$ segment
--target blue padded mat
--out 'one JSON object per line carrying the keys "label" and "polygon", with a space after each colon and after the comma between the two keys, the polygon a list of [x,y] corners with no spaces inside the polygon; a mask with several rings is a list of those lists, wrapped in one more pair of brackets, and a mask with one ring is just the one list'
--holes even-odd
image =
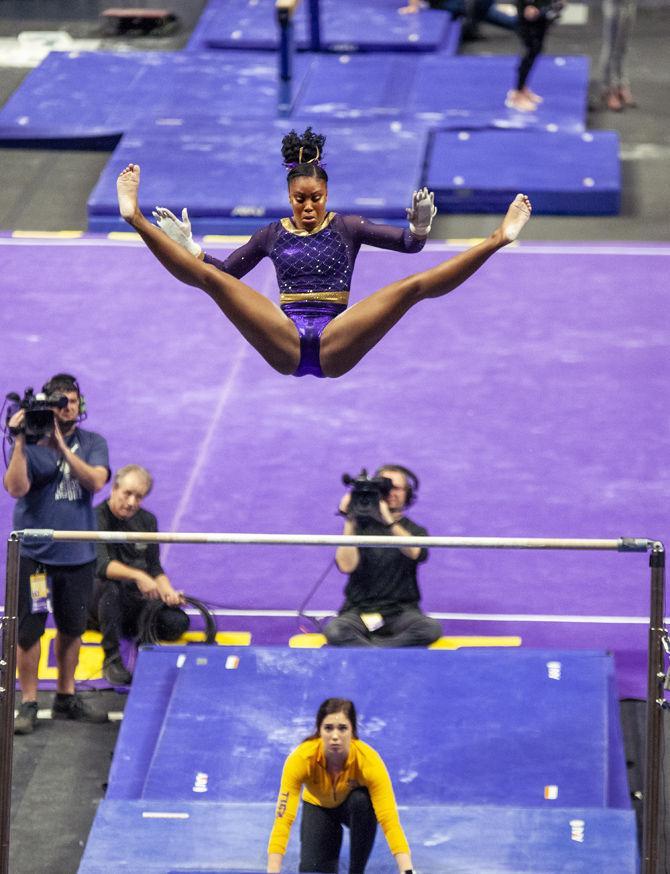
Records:
{"label": "blue padded mat", "polygon": [[[113,137],[158,122],[179,128],[185,117],[198,119],[203,133],[215,129],[220,119],[277,118],[279,98],[275,56],[264,52],[206,53],[51,53],[23,82],[0,112],[0,143],[68,141],[72,144],[106,136]],[[374,55],[332,56],[298,55],[294,75],[295,115],[323,124],[325,119],[415,119],[436,128],[489,127],[545,127],[574,131],[584,128],[588,66],[586,58],[539,58],[536,85],[547,97],[538,113],[522,116],[503,107],[506,84],[513,77],[514,57],[450,57]]]}
{"label": "blue padded mat", "polygon": [[[586,808],[528,809],[520,808],[420,806],[399,811],[409,841],[416,870],[439,874],[590,874],[606,871],[610,874],[634,874],[638,869],[634,812]],[[101,801],[79,870],[79,874],[100,874],[101,870],[132,874],[166,874],[177,871],[252,872],[264,870],[266,845],[274,810],[274,804],[254,804]],[[367,870],[372,874],[396,874],[397,868],[382,834],[378,835]],[[288,874],[297,870],[299,824],[294,825],[283,870]],[[340,858],[340,871],[346,871],[347,852],[346,839]]]}
{"label": "blue padded mat", "polygon": [[505,108],[505,97],[514,80],[517,58],[513,56],[475,56],[451,57],[441,54],[403,58],[401,62],[391,55],[342,57],[318,56],[296,104],[297,114],[343,118],[407,116],[430,123],[435,128],[471,128],[494,127],[584,131],[590,62],[584,57],[539,57],[534,71],[533,86],[546,98],[535,113],[521,113]]}
{"label": "blue padded mat", "polygon": [[[277,60],[266,52],[235,53],[231,56],[218,53],[176,53],[138,52],[123,54],[96,52],[52,52],[26,78],[0,111],[0,143],[66,141],[71,143],[108,136],[117,136],[134,127],[155,121],[178,126],[185,113],[206,118],[214,125],[218,117],[274,118],[278,115]],[[298,57],[294,69],[295,88],[299,87],[310,65],[308,57]]]}
{"label": "blue padded mat", "polygon": [[184,658],[186,653],[193,653],[194,647],[171,646],[167,648],[157,647],[140,652],[134,672],[131,692],[120,730],[120,736],[110,770],[106,799],[131,799],[140,797],[148,766],[160,734],[165,712],[179,671],[180,657]]}
{"label": "blue padded mat", "polygon": [[[188,206],[195,233],[245,232],[290,213],[286,187],[286,172],[281,164],[280,139],[293,125],[302,129],[308,122],[235,122],[224,119],[204,132],[197,122],[189,118],[179,128],[156,125],[124,136],[102,174],[88,201],[90,230],[108,231],[128,228],[118,215],[116,180],[119,171],[132,160],[142,166],[141,206],[148,215],[157,203],[180,214],[183,206]],[[419,125],[405,126],[398,122],[375,126],[367,124],[352,125],[343,122],[322,124],[321,131],[327,135],[326,162],[329,179],[329,208],[342,212],[404,222],[412,191],[420,186],[428,133]]]}
{"label": "blue padded mat", "polygon": [[[208,774],[206,799],[217,801],[273,801],[284,756],[313,729],[313,718],[320,701],[334,694],[354,699],[360,714],[360,735],[378,749],[388,766],[400,804],[499,804],[517,806],[605,806],[608,802],[608,779],[611,657],[593,653],[510,652],[370,651],[294,651],[277,648],[236,650],[240,662],[227,671],[220,655],[189,654],[178,675],[142,793],[142,799],[197,799],[196,774]],[[408,708],[406,686],[397,684],[397,676],[412,677],[412,704]],[[557,789],[546,798],[547,786]]]}
{"label": "blue padded mat", "polygon": [[535,214],[617,214],[619,210],[621,185],[619,161],[619,137],[615,131],[597,131],[579,134],[488,130],[484,131],[440,131],[433,136],[425,184],[436,193],[436,203],[440,209],[453,212],[504,212],[511,199],[521,190],[530,196]]}
{"label": "blue padded mat", "polygon": [[[448,12],[436,10],[424,10],[421,15],[400,15],[396,10],[401,3],[390,3],[386,0],[320,0],[320,37],[322,50],[342,52],[369,51],[433,51],[446,43],[450,45],[449,32],[454,25]],[[210,0],[202,14],[188,44],[188,49],[275,49],[279,42],[274,0]],[[306,0],[299,5],[294,20],[296,48],[301,49],[311,48],[309,4]]]}

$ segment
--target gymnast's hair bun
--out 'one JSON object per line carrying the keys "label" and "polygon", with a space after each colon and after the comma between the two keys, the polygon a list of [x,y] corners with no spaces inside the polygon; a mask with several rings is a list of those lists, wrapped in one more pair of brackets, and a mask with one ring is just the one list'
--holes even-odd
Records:
{"label": "gymnast's hair bun", "polygon": [[322,158],[326,137],[313,131],[310,125],[301,136],[294,129],[283,137],[281,151],[285,166],[293,166],[308,163],[318,163]]}

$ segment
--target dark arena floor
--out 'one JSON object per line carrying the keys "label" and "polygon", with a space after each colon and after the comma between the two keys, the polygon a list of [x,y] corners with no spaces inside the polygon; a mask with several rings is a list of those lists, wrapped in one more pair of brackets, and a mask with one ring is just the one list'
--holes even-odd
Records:
{"label": "dark arena floor", "polygon": [[[157,483],[148,505],[169,531],[339,532],[340,475],[393,458],[420,472],[421,497],[416,516],[433,534],[668,538],[668,334],[670,127],[669,9],[665,0],[640,0],[628,67],[638,107],[618,114],[604,111],[594,76],[589,85],[588,130],[619,132],[621,172],[620,215],[535,215],[518,244],[497,256],[471,281],[468,292],[414,311],[350,374],[340,380],[292,380],[275,374],[222,318],[212,318],[211,303],[163,274],[135,239],[88,233],[87,203],[110,158],[110,151],[0,147],[0,244],[3,254],[0,362],[6,391],[16,391],[62,369],[79,374],[91,410],[90,427],[107,436],[113,468],[134,460],[152,469]],[[518,646],[549,653],[598,651],[612,655],[612,700],[618,701],[628,782],[626,802],[641,819],[649,575],[643,556],[475,552],[434,550],[421,578],[424,609],[443,623],[445,637],[505,646],[503,665]],[[11,874],[75,874],[98,808],[113,830],[127,823],[112,805],[168,796],[126,793],[128,775],[116,761],[116,788],[106,800],[110,766],[129,696],[99,682],[100,653],[95,636],[85,643],[78,686],[111,716],[108,725],[73,724],[49,719],[54,655],[45,647],[38,731],[14,742]],[[203,548],[168,546],[161,551],[169,575],[211,605],[226,642],[241,648],[246,641],[300,658],[287,644],[339,609],[343,580],[322,550],[303,550],[298,566],[291,548]],[[205,5],[201,0],[174,0],[178,26],[153,35],[105,35],[100,26],[101,0],[3,0],[0,4],[0,107],[15,93],[50,43],[64,51],[173,52],[184,49]],[[361,296],[401,276],[437,263],[496,226],[490,213],[438,215],[428,247],[414,256],[362,251],[351,294]],[[600,2],[574,3],[569,19],[551,31],[547,48],[552,55],[585,55],[597,69],[601,21]],[[181,765],[171,739],[182,737],[179,715],[165,701],[164,743],[146,757],[146,790],[162,766],[176,786],[199,742],[192,736]],[[461,55],[508,55],[517,51],[516,37],[484,24],[478,40],[461,44]],[[186,698],[181,721],[206,722],[205,741],[214,749],[229,712],[207,709],[207,691],[200,702]],[[662,793],[662,857],[658,872],[670,870],[670,808]],[[106,851],[100,824],[82,871],[94,873]],[[275,271],[264,261],[249,282],[272,297]],[[221,870],[205,852],[182,870]],[[316,695],[309,652],[297,674]],[[9,533],[13,501],[1,491],[0,514]],[[419,791],[411,773],[400,778],[410,805]],[[370,874],[392,871],[380,852],[369,865]],[[132,726],[140,731],[145,713],[131,701]],[[102,870],[159,871],[138,858],[135,865]],[[232,248],[231,238],[208,242],[214,254]],[[437,745],[425,731],[419,752]],[[412,693],[399,682],[401,707]],[[532,870],[510,866],[481,874]],[[305,469],[305,441],[313,463]],[[224,790],[211,801],[230,802]],[[278,703],[289,693],[277,686]],[[664,786],[670,777],[664,756]]]}

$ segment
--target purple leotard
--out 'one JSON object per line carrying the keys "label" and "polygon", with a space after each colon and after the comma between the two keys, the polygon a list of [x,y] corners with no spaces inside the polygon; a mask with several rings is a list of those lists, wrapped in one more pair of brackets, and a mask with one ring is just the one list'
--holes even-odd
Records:
{"label": "purple leotard", "polygon": [[311,375],[322,377],[319,354],[321,333],[332,319],[346,309],[354,264],[361,245],[365,244],[400,252],[415,253],[423,248],[425,240],[413,237],[408,229],[376,224],[359,216],[342,216],[330,211],[319,229],[311,232],[297,229],[291,219],[286,218],[268,225],[255,233],[247,243],[235,251],[223,262],[206,254],[204,261],[237,278],[242,278],[265,256],[270,257],[275,267],[279,287],[281,308],[294,323],[300,337],[301,355],[299,365],[293,376]]}

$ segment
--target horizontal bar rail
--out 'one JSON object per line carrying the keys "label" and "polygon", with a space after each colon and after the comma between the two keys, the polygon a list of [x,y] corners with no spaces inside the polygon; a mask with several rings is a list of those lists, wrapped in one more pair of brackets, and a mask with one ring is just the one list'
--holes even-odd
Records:
{"label": "horizontal bar rail", "polygon": [[53,541],[118,542],[135,542],[209,544],[213,543],[232,544],[323,546],[351,546],[393,548],[404,547],[422,547],[484,549],[573,550],[591,551],[649,552],[656,542],[652,539],[627,537],[594,539],[576,538],[551,538],[431,536],[419,537],[413,536],[363,535],[254,533],[216,533],[76,531],[67,531],[47,529],[24,529],[12,532],[10,538],[32,544]]}

